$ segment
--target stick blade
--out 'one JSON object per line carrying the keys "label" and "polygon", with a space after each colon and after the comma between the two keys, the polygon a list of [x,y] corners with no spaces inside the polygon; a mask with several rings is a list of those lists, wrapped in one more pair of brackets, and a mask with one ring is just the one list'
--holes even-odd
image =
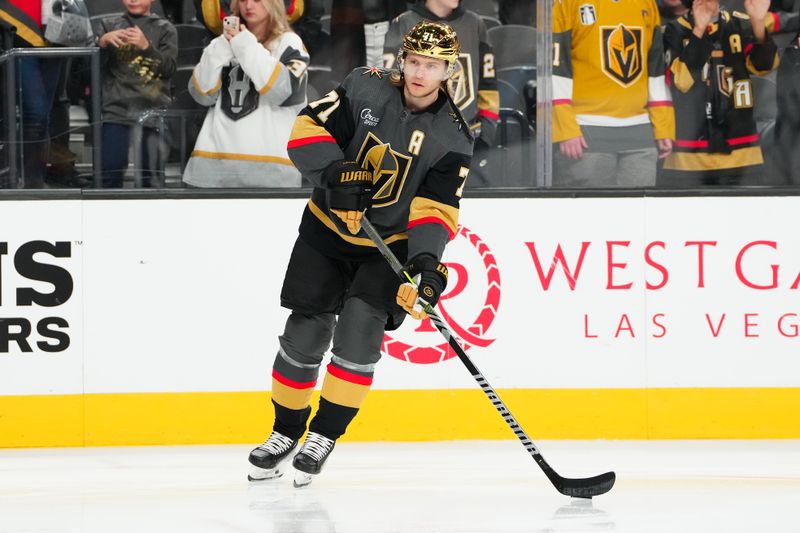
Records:
{"label": "stick blade", "polygon": [[608,472],[603,474],[589,478],[576,479],[566,478],[561,478],[553,481],[558,491],[565,495],[577,498],[585,498],[589,499],[609,492],[614,485],[616,478],[615,472]]}

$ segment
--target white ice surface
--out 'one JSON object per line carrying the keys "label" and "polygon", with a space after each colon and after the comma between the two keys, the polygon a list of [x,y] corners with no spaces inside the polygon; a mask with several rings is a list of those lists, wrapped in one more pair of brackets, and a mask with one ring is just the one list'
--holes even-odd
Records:
{"label": "white ice surface", "polygon": [[591,501],[573,500],[556,492],[519,442],[339,443],[324,471],[309,488],[293,489],[291,469],[282,479],[254,484],[246,482],[248,446],[217,446],[0,450],[0,533],[81,532],[89,533],[166,532],[284,533],[437,532],[689,532],[800,532],[800,441],[547,441],[538,443],[547,461],[564,476],[588,476],[615,469],[618,481],[612,492]]}

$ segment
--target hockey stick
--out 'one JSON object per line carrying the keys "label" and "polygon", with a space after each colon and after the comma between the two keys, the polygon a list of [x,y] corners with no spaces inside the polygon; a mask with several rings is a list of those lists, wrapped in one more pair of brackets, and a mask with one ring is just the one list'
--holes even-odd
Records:
{"label": "hockey stick", "polygon": [[[558,491],[568,496],[580,498],[590,498],[609,492],[615,483],[615,472],[609,472],[589,478],[566,478],[561,476],[551,467],[497,394],[462,348],[448,327],[429,304],[425,304],[425,310],[428,316],[489,399],[523,445]],[[394,254],[385,243],[367,218],[363,216],[361,223],[364,230],[397,275],[404,281],[413,281]]]}

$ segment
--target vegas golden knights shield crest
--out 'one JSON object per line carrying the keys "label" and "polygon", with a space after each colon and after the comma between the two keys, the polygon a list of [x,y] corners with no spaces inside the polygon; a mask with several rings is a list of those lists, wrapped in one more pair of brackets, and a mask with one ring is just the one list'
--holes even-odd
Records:
{"label": "vegas golden knights shield crest", "polygon": [[638,80],[644,70],[643,45],[643,30],[639,27],[629,27],[619,24],[617,27],[601,27],[601,46],[602,66],[605,74],[624,87],[629,86]]}
{"label": "vegas golden knights shield crest", "polygon": [[473,85],[472,64],[470,54],[463,53],[460,54],[453,73],[447,82],[447,89],[451,96],[453,101],[459,109],[463,111],[475,98],[475,89]]}
{"label": "vegas golden knights shield crest", "polygon": [[396,202],[405,183],[412,161],[412,157],[401,154],[391,148],[389,144],[383,142],[371,132],[368,132],[356,158],[357,162],[363,167],[373,172],[373,187],[374,193],[372,207],[383,207]]}

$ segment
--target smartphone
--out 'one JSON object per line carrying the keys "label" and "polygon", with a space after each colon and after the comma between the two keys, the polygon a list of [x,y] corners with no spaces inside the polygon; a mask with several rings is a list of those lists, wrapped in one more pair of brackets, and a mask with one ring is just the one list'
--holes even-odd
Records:
{"label": "smartphone", "polygon": [[239,17],[231,15],[223,18],[223,28],[232,28],[238,30],[240,25],[239,21]]}

